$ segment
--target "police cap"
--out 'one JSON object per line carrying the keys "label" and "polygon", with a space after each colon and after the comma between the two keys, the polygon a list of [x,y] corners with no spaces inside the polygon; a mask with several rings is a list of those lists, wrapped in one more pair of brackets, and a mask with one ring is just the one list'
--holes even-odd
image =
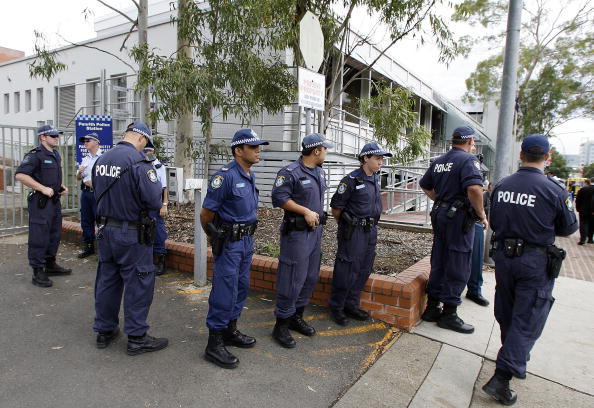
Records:
{"label": "police cap", "polygon": [[60,131],[54,128],[50,125],[43,125],[37,129],[37,136],[45,135],[50,136],[56,136],[60,134],[63,134],[63,131]]}
{"label": "police cap", "polygon": [[376,155],[380,156],[393,157],[392,153],[390,153],[384,150],[375,142],[371,142],[364,145],[360,153],[359,152],[359,157],[362,157],[368,155]]}
{"label": "police cap", "polygon": [[152,132],[148,126],[142,122],[138,121],[136,121],[129,124],[126,130],[126,132],[131,131],[138,133],[146,137],[147,139],[147,143],[146,147],[152,147],[154,148]]}
{"label": "police cap", "polygon": [[84,142],[88,140],[97,140],[95,141],[99,142],[99,135],[96,133],[94,132],[79,138],[80,143],[81,142]]}
{"label": "police cap", "polygon": [[547,137],[541,134],[532,134],[525,137],[522,142],[521,147],[521,151],[525,153],[534,154],[544,154],[548,153],[550,149],[550,145]]}
{"label": "police cap", "polygon": [[475,138],[476,140],[475,134],[475,130],[471,127],[467,125],[463,125],[456,128],[454,130],[452,134],[452,140],[466,140],[471,138]]}
{"label": "police cap", "polygon": [[253,129],[245,128],[247,129],[241,129],[236,132],[233,137],[231,143],[231,147],[238,146],[245,144],[253,146],[264,145],[269,145],[268,141],[261,140]]}
{"label": "police cap", "polygon": [[305,137],[302,142],[302,148],[307,149],[315,148],[321,146],[328,148],[328,149],[333,148],[333,144],[325,139],[321,134],[317,133],[313,133]]}

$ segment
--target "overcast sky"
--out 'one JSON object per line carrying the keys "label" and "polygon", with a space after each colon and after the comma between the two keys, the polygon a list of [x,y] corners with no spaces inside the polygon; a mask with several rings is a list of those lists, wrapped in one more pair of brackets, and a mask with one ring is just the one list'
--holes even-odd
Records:
{"label": "overcast sky", "polygon": [[[43,32],[54,47],[65,44],[57,34],[71,41],[78,41],[94,37],[93,14],[86,22],[82,11],[88,7],[96,17],[111,13],[109,9],[94,0],[20,0],[14,1],[4,0],[0,17],[0,46],[24,51],[28,56],[34,52],[34,29]],[[410,39],[401,42],[393,52],[398,61],[436,89],[440,93],[452,100],[460,100],[465,90],[465,80],[474,69],[477,63],[486,56],[485,52],[475,52],[471,59],[458,58],[447,67],[439,63],[437,49],[427,43],[420,48],[416,40]],[[594,120],[578,119],[554,129],[559,138],[553,138],[552,142],[562,153],[577,154],[581,142],[589,138],[594,139]],[[129,7],[131,0],[106,0],[107,3],[117,7]],[[465,30],[463,26],[453,26],[458,30]]]}

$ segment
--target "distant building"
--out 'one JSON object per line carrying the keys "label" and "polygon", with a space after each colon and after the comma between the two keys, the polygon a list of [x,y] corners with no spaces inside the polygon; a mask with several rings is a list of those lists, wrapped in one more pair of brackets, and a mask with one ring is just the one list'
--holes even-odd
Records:
{"label": "distant building", "polygon": [[563,154],[562,157],[566,160],[567,166],[572,168],[576,168],[580,167],[580,155],[578,154]]}
{"label": "distant building", "polygon": [[579,159],[580,165],[586,166],[594,162],[594,140],[588,140],[588,141],[580,144]]}
{"label": "distant building", "polygon": [[12,49],[3,47],[0,47],[0,63],[9,61],[21,58],[25,56],[25,53],[22,51]]}

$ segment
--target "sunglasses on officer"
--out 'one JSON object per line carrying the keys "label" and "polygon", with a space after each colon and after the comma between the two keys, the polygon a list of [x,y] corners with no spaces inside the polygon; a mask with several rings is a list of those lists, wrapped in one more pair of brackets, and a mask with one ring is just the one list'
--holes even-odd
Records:
{"label": "sunglasses on officer", "polygon": [[59,136],[59,134],[54,135],[52,134],[44,134],[44,136],[46,136],[54,138],[58,138]]}

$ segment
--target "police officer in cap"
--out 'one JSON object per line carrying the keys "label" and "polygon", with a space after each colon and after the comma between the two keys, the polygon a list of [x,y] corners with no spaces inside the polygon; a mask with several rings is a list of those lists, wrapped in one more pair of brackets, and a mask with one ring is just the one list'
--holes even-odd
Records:
{"label": "police officer in cap", "polygon": [[325,160],[328,148],[333,148],[332,143],[326,141],[322,135],[315,133],[307,136],[303,139],[301,157],[278,172],[272,191],[272,204],[285,210],[281,230],[280,252],[276,284],[277,293],[275,314],[277,319],[271,336],[284,348],[294,348],[297,344],[288,329],[294,330],[306,336],[313,336],[316,330],[303,320],[303,313],[318,280],[321,261],[321,245],[322,229],[327,217],[324,211],[324,193],[326,189],[325,175],[321,166]]}
{"label": "police officer in cap", "polygon": [[15,179],[33,190],[28,197],[29,226],[28,255],[29,263],[33,269],[32,283],[37,286],[44,287],[52,287],[52,282],[47,275],[67,275],[71,273],[71,269],[63,268],[56,263],[56,256],[61,237],[62,219],[60,196],[68,194],[68,190],[62,183],[61,157],[56,149],[59,144],[59,135],[64,133],[53,128],[49,124],[37,128],[37,134],[40,144],[28,152],[17,169]]}
{"label": "police officer in cap", "polygon": [[220,169],[211,179],[200,215],[202,227],[210,238],[214,257],[214,270],[206,324],[209,330],[209,337],[204,358],[223,368],[236,368],[239,363],[238,358],[228,351],[226,346],[231,345],[242,348],[249,348],[255,345],[256,339],[240,332],[237,328],[237,321],[241,314],[250,284],[250,269],[253,251],[253,235],[257,227],[258,190],[256,186],[254,173],[250,170],[252,166],[260,161],[260,146],[270,143],[260,139],[252,129],[242,129],[236,132],[231,142],[231,147],[234,160]]}
{"label": "police officer in cap", "polygon": [[82,160],[81,164],[78,168],[76,174],[77,180],[81,180],[81,195],[80,200],[81,226],[83,233],[84,250],[78,254],[78,258],[85,258],[95,253],[94,243],[95,239],[95,231],[96,203],[92,185],[91,174],[92,168],[96,161],[102,154],[99,143],[100,143],[98,133],[91,133],[79,139],[84,145],[88,153]]}
{"label": "police officer in cap", "polygon": [[[452,136],[452,148],[445,154],[435,159],[420,181],[420,186],[428,197],[434,201],[431,217],[434,238],[431,256],[431,270],[426,289],[428,296],[427,306],[422,316],[423,320],[437,323],[440,327],[462,333],[472,333],[475,328],[471,325],[465,323],[457,314],[457,306],[461,304],[460,296],[465,287],[470,275],[470,259],[474,237],[474,223],[476,219],[487,229],[488,223],[483,206],[483,180],[480,163],[476,156],[470,153],[475,143],[474,130],[468,126],[460,126],[455,129]],[[443,302],[443,311],[439,305]]]}
{"label": "police officer in cap", "polygon": [[494,232],[492,243],[496,282],[495,305],[495,316],[500,326],[502,345],[497,355],[495,375],[482,387],[484,391],[505,405],[511,405],[516,402],[517,394],[508,387],[512,377],[525,378],[527,361],[531,350],[542,331],[553,303],[552,290],[564,256],[564,251],[554,245],[556,235],[567,236],[579,229],[569,193],[554,180],[544,175],[545,164],[550,158],[550,146],[546,137],[537,133],[525,137],[522,142],[520,157],[522,164],[516,173],[503,179],[495,186],[491,198],[491,226]]}
{"label": "police officer in cap", "polygon": [[343,326],[348,324],[347,316],[362,321],[369,319],[369,314],[359,308],[360,294],[372,271],[377,241],[377,223],[381,215],[382,207],[379,172],[383,164],[383,157],[392,157],[391,153],[384,151],[376,142],[370,142],[363,147],[358,157],[361,164],[360,168],[350,173],[342,179],[331,201],[332,214],[338,222],[338,247],[334,267],[331,294],[329,301],[331,313],[335,322]]}
{"label": "police officer in cap", "polygon": [[145,146],[153,147],[151,130],[142,122],[134,122],[127,126],[122,141],[99,158],[92,169],[92,181],[95,191],[100,228],[97,238],[99,249],[99,262],[95,290],[95,304],[96,316],[93,328],[98,333],[96,343],[98,348],[106,348],[119,334],[118,317],[122,295],[124,292],[124,331],[128,334],[127,354],[134,355],[161,350],[169,344],[167,339],[153,337],[147,334],[149,326],[146,321],[154,293],[155,269],[152,260],[153,236],[151,232],[155,222],[147,216],[149,211],[161,209],[161,187],[154,168],[141,152]]}

